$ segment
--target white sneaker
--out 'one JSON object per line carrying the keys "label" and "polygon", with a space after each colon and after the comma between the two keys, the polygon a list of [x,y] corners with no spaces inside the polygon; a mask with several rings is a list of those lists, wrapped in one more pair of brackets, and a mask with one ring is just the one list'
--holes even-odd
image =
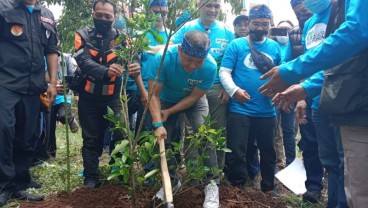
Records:
{"label": "white sneaker", "polygon": [[219,189],[217,185],[209,184],[205,187],[204,193],[205,191],[205,200],[203,206],[203,208],[218,208],[220,207],[219,200]]}
{"label": "white sneaker", "polygon": [[[160,188],[159,190],[152,199],[153,201],[156,198],[162,201],[164,201],[164,192],[163,188]],[[173,187],[173,195],[181,189],[181,185],[182,186],[180,181],[178,179],[178,183]]]}

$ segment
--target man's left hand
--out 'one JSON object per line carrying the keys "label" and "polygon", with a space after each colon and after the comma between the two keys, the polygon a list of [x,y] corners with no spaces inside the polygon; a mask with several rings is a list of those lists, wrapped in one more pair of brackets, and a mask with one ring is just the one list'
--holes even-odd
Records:
{"label": "man's left hand", "polygon": [[283,92],[279,93],[277,93],[275,97],[272,100],[273,105],[277,106],[278,109],[282,109],[286,112],[290,112],[290,108],[288,108],[296,102],[307,98],[307,94],[304,88],[299,84],[295,85],[293,85]]}
{"label": "man's left hand", "polygon": [[218,96],[220,100],[221,105],[222,104],[224,104],[228,103],[230,97],[227,92],[223,89],[222,89],[219,94]]}
{"label": "man's left hand", "polygon": [[55,100],[55,98],[57,94],[56,84],[54,84],[50,83],[47,90],[48,98],[50,101],[50,103],[53,103]]}
{"label": "man's left hand", "polygon": [[161,114],[162,122],[165,122],[170,115],[168,111],[166,110],[161,110]]}
{"label": "man's left hand", "polygon": [[132,63],[134,64],[130,64],[128,67],[128,71],[130,76],[134,78],[138,77],[140,75],[141,71],[141,67],[139,63]]}
{"label": "man's left hand", "polygon": [[263,95],[271,97],[276,93],[279,92],[281,92],[288,88],[290,85],[283,81],[279,73],[279,68],[277,67],[275,67],[260,77],[261,80],[268,79],[266,78],[271,78],[268,82],[259,88],[259,90]]}

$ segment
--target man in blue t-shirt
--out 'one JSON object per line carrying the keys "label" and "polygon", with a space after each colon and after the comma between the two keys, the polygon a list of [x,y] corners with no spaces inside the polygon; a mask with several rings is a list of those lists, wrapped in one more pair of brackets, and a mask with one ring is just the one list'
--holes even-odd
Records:
{"label": "man in blue t-shirt", "polygon": [[270,27],[272,14],[267,5],[258,5],[250,8],[249,19],[249,36],[236,39],[229,44],[225,52],[220,69],[220,78],[226,92],[230,95],[231,99],[229,103],[229,113],[227,126],[228,138],[228,146],[233,152],[226,154],[226,167],[225,172],[230,183],[235,186],[244,186],[247,177],[247,173],[245,156],[247,153],[247,144],[253,144],[256,138],[261,157],[261,190],[266,193],[272,194],[274,189],[274,173],[276,156],[274,148],[274,142],[276,122],[275,117],[276,113],[269,97],[264,96],[257,90],[265,81],[260,81],[259,77],[262,73],[255,65],[251,54],[249,42],[252,41],[254,48],[258,50],[272,60],[275,65],[279,65],[281,58],[280,48],[276,42],[267,38],[268,31]]}
{"label": "man in blue t-shirt", "polygon": [[[235,38],[233,32],[227,28],[224,24],[218,21],[217,18],[221,9],[221,0],[200,0],[198,4],[200,16],[199,18],[186,23],[173,36],[170,41],[175,44],[179,44],[182,40],[185,33],[192,30],[199,30],[207,33],[211,42],[209,54],[216,60],[218,69],[219,69],[223,55],[228,44]],[[212,128],[222,128],[226,126],[227,118],[227,104],[229,97],[227,93],[223,89],[217,72],[213,86],[206,95],[209,107],[209,114],[211,115],[211,119],[215,121]],[[224,163],[224,154],[218,151],[218,164],[220,169],[223,169]]]}
{"label": "man in blue t-shirt", "polygon": [[[204,123],[204,116],[208,116],[208,105],[204,95],[213,85],[216,73],[216,62],[208,53],[210,41],[205,33],[198,31],[192,31],[185,34],[181,45],[173,45],[168,48],[160,74],[157,81],[157,85],[153,89],[154,83],[163,53],[156,54],[155,59],[149,64],[153,67],[148,76],[149,82],[149,91],[153,92],[152,98],[149,107],[153,122],[154,132],[158,139],[166,139],[167,146],[172,142],[177,142],[178,138],[174,132],[176,129],[180,113],[184,113],[196,133],[200,125]],[[219,207],[219,194],[217,185],[209,183],[205,189],[205,196],[204,208]],[[214,167],[217,168],[216,150],[208,146],[203,146],[204,150],[208,155],[208,160],[206,160],[205,165],[210,168]],[[205,180],[211,180],[215,177],[210,170]],[[180,186],[180,182],[175,181],[174,192]],[[162,189],[156,195],[157,198],[163,198]],[[168,160],[172,165],[176,165],[174,161]]]}

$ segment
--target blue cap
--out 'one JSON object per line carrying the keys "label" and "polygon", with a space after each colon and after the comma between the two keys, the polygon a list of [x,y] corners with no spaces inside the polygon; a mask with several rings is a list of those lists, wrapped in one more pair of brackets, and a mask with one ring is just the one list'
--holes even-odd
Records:
{"label": "blue cap", "polygon": [[305,0],[291,0],[290,2],[292,7],[294,8],[296,6],[304,1]]}
{"label": "blue cap", "polygon": [[204,48],[196,46],[191,45],[184,35],[182,42],[181,47],[184,53],[186,53],[188,56],[202,59],[206,58],[208,54],[210,47],[206,48]]}
{"label": "blue cap", "polygon": [[149,6],[150,8],[154,7],[158,6],[157,7],[161,6],[162,7],[166,7],[168,6],[167,1],[168,0],[151,0],[150,6]]}
{"label": "blue cap", "polygon": [[238,22],[242,20],[247,20],[245,21],[249,20],[249,17],[245,15],[241,15],[237,16],[233,22],[233,26],[235,26]]}
{"label": "blue cap", "polygon": [[266,5],[262,4],[263,5],[259,5],[261,6],[256,8],[253,7],[250,9],[249,14],[249,19],[264,18],[270,19],[272,18],[272,14],[271,11]]}

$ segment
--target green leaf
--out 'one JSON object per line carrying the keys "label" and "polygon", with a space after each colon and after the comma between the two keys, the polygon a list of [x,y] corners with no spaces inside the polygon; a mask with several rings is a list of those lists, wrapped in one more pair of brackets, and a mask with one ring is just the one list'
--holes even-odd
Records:
{"label": "green leaf", "polygon": [[151,177],[156,174],[160,171],[159,169],[155,169],[153,170],[152,170],[145,175],[144,178],[145,179],[149,179],[147,178]]}
{"label": "green leaf", "polygon": [[120,172],[115,172],[111,173],[108,177],[107,180],[111,180],[119,176],[120,176]]}
{"label": "green leaf", "polygon": [[137,177],[137,182],[140,184],[144,184],[142,183],[146,180],[145,179],[144,177]]}
{"label": "green leaf", "polygon": [[122,140],[120,144],[116,146],[112,153],[110,154],[113,155],[114,155],[124,149],[129,143],[129,141],[127,140]]}
{"label": "green leaf", "polygon": [[231,153],[233,151],[231,149],[227,148],[221,148],[221,150],[227,153]]}

